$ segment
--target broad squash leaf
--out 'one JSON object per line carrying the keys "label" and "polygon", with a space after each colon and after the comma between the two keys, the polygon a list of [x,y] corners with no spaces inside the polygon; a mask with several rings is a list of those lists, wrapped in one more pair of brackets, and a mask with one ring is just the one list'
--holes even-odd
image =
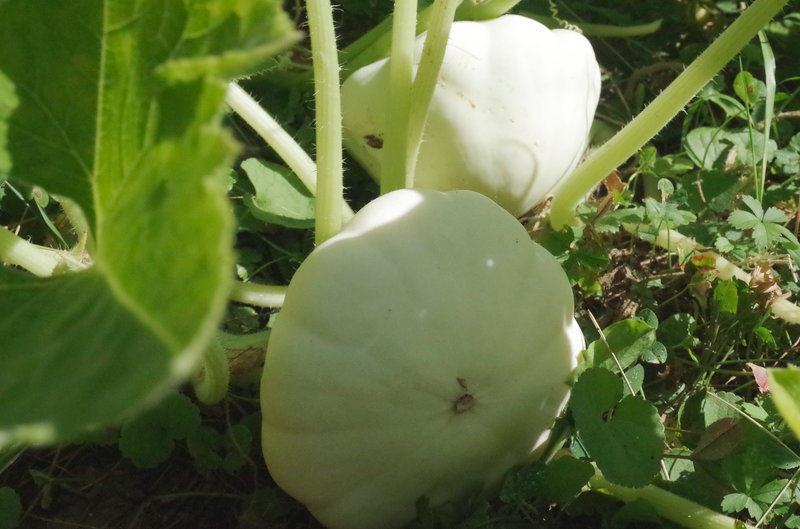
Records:
{"label": "broad squash leaf", "polygon": [[6,148],[7,140],[7,121],[12,112],[18,104],[18,100],[15,93],[14,87],[10,80],[0,70],[0,184],[4,181],[11,167],[11,161]]}
{"label": "broad squash leaf", "polygon": [[43,444],[67,440],[87,428],[118,421],[187,376],[214,331],[226,303],[232,267],[232,216],[225,197],[223,178],[239,149],[220,123],[228,79],[258,70],[274,52],[293,41],[296,35],[277,0],[83,0],[79,2],[53,2],[49,0],[7,0],[0,4],[0,68],[14,85],[20,103],[7,122],[11,178],[43,187],[50,193],[70,198],[83,209],[94,239],[93,265],[87,270],[41,280],[0,266],[0,447],[12,441]]}

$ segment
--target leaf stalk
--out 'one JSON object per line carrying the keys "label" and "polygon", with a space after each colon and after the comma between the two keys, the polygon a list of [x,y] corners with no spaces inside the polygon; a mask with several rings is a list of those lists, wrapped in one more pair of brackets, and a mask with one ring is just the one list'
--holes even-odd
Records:
{"label": "leaf stalk", "polygon": [[635,153],[673,118],[715,74],[722,70],[729,61],[787,4],[788,0],[756,0],[696,59],[657,97],[634,119],[601,147],[595,151],[570,175],[553,200],[550,219],[553,227],[558,230],[576,222],[574,211],[576,205],[598,183]]}
{"label": "leaf stalk", "polygon": [[380,184],[382,194],[406,187],[406,173],[414,168],[407,167],[408,159],[406,153],[409,147],[409,114],[412,103],[412,88],[414,81],[413,67],[416,38],[416,24],[417,4],[416,0],[395,0],[392,22],[392,38],[389,64],[389,99],[391,103],[387,110],[387,120],[388,126],[386,130],[384,162],[381,169]]}
{"label": "leaf stalk", "polygon": [[342,126],[339,68],[331,3],[326,0],[307,0],[307,13],[311,43],[315,93],[316,135],[318,182],[316,210],[315,239],[318,245],[339,232],[344,222],[340,203],[343,201]]}
{"label": "leaf stalk", "polygon": [[659,516],[690,529],[755,529],[753,526],[712,510],[653,485],[649,485],[641,488],[627,488],[610,482],[597,470],[594,476],[590,479],[589,484],[592,489],[606,492],[627,503],[639,500],[644,500],[652,506]]}

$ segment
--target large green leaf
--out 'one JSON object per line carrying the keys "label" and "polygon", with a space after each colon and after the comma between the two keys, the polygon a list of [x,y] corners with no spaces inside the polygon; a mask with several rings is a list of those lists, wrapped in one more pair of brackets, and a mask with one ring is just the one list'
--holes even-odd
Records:
{"label": "large green leaf", "polygon": [[42,444],[70,438],[87,427],[117,421],[188,374],[213,331],[226,301],[232,266],[232,220],[222,181],[238,149],[220,122],[227,79],[257,70],[277,50],[295,37],[278,0],[83,0],[75,3],[46,0],[7,0],[0,4],[0,68],[15,85],[20,104],[9,120],[8,151],[11,157],[11,178],[44,187],[48,192],[71,198],[83,208],[95,235],[94,265],[84,272],[38,280],[0,267],[0,446],[13,439]]}
{"label": "large green leaf", "polygon": [[16,107],[18,103],[13,84],[0,70],[0,184],[4,181],[7,174],[11,167],[11,161],[6,148],[7,140],[7,121],[12,112]]}

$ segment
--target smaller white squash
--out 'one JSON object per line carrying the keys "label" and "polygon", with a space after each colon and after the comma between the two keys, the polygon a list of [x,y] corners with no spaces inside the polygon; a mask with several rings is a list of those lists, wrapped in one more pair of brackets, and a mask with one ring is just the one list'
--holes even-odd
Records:
{"label": "smaller white squash", "polygon": [[[516,216],[520,216],[547,197],[576,166],[587,147],[590,129],[600,94],[600,72],[591,44],[579,33],[562,29],[552,30],[529,18],[517,15],[507,15],[487,21],[462,21],[453,23],[437,86],[434,93],[417,165],[414,186],[441,190],[468,189],[487,195]],[[388,58],[360,68],[346,79],[341,90],[345,146],[375,179],[380,178],[383,152],[382,143],[386,127],[389,87]],[[416,59],[418,64],[425,38],[425,32],[417,38]]]}
{"label": "smaller white squash", "polygon": [[361,210],[341,232],[316,248],[295,273],[270,337],[261,386],[263,456],[273,477],[284,490],[303,503],[325,525],[333,529],[389,529],[403,526],[415,517],[415,502],[424,495],[436,506],[478,491],[491,491],[510,467],[526,460],[545,439],[568,394],[567,378],[584,343],[574,320],[572,290],[556,259],[532,240],[518,221],[486,197],[470,191],[401,190],[379,197]]}

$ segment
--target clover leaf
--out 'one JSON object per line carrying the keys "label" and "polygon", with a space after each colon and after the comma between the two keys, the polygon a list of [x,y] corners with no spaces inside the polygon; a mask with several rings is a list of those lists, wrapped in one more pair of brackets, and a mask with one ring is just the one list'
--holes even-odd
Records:
{"label": "clover leaf", "polygon": [[623,381],[606,368],[591,368],[584,372],[575,384],[570,403],[570,409],[575,422],[578,437],[585,450],[608,480],[626,487],[640,487],[649,484],[659,469],[664,440],[664,429],[655,406],[641,397],[629,396],[623,398]]}

